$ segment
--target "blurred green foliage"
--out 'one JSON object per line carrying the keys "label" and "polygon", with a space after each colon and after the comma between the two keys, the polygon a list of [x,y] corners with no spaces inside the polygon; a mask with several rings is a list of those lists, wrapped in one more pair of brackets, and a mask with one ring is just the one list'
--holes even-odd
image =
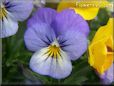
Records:
{"label": "blurred green foliage", "polygon": [[[3,39],[2,45],[3,43],[3,47],[2,54],[3,52],[2,64],[2,68],[3,76],[2,74],[3,80],[3,84],[11,84],[9,83],[17,84],[15,83],[22,84],[57,84],[70,84],[74,85],[74,84],[78,85],[89,84],[100,84],[100,80],[98,76],[96,74],[93,68],[92,69],[88,63],[88,52],[85,53],[82,57],[83,58],[77,59],[79,60],[73,62],[73,70],[70,76],[66,78],[61,80],[57,80],[47,76],[43,76],[35,73],[30,70],[29,67],[29,61],[32,55],[32,52],[28,51],[25,46],[24,43],[24,38],[23,40],[24,33],[26,29],[26,21],[24,22],[19,22],[19,30],[16,35]],[[109,14],[108,16],[108,11],[105,9],[100,9],[98,16],[96,19],[89,21],[88,21],[90,28],[91,31],[89,35],[88,40],[91,41],[99,27],[105,25],[107,22],[110,16]],[[57,9],[56,8],[57,4],[48,4],[45,6],[53,8]]]}

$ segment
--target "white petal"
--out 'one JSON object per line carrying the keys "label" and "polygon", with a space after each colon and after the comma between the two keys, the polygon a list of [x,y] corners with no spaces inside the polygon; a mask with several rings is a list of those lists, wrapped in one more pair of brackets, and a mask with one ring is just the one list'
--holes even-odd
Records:
{"label": "white petal", "polygon": [[12,35],[16,34],[16,33],[18,29],[18,25],[17,21],[13,20],[11,17],[7,16],[7,19],[5,16],[2,21],[1,19],[0,22],[1,26],[0,31],[0,38],[3,38],[8,37]]}
{"label": "white petal", "polygon": [[[44,68],[43,66],[46,66],[46,63],[47,65],[50,65],[51,60],[50,59],[51,59],[50,57],[47,57],[47,55],[44,55],[44,53],[46,53],[48,51],[48,48],[43,49],[37,52],[32,57],[30,61],[30,68],[34,71],[36,72],[43,75],[46,75],[49,74],[50,66],[48,66]],[[48,59],[47,58],[48,58]],[[47,60],[46,59],[47,59]],[[45,60],[46,60],[46,61]],[[45,64],[44,64],[45,63]]]}
{"label": "white petal", "polygon": [[51,76],[58,79],[61,79],[66,77],[69,76],[72,70],[72,65],[70,60],[69,59],[69,58],[65,52],[61,50],[61,57],[57,59],[53,59],[51,66],[50,75]]}
{"label": "white petal", "polygon": [[67,77],[69,74],[70,76],[71,70],[72,72],[72,67],[71,62],[68,57],[66,53],[61,50],[60,53],[61,53],[61,57],[57,58],[59,57],[55,58],[53,57],[49,57],[47,56],[49,55],[45,54],[48,50],[48,48],[44,48],[34,54],[31,59],[30,62],[30,68],[34,71],[42,75],[47,75],[57,79],[59,79]]}

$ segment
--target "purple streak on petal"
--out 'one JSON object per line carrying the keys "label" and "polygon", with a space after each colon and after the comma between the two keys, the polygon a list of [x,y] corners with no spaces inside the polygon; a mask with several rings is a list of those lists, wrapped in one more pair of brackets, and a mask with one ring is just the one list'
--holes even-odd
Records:
{"label": "purple streak on petal", "polygon": [[99,77],[102,79],[102,83],[105,84],[111,84],[114,80],[114,63],[104,74]]}
{"label": "purple streak on petal", "polygon": [[75,60],[79,58],[81,55],[82,57],[82,55],[87,49],[87,44],[88,44],[86,36],[84,34],[77,30],[78,31],[74,30],[70,30],[68,31],[64,34],[59,36],[59,42],[61,46],[62,49],[68,53],[71,59],[71,60]]}
{"label": "purple streak on petal", "polygon": [[37,22],[37,23],[42,22],[46,23],[50,25],[55,17],[57,13],[54,9],[48,8],[39,8],[37,12],[34,13],[33,17],[29,20],[27,26],[28,24],[28,27],[33,25],[33,24]]}
{"label": "purple streak on petal", "polygon": [[52,28],[48,25],[44,23],[37,23],[39,24],[34,24],[33,26],[28,28],[25,34],[24,38],[26,46],[29,50],[34,51],[40,50],[41,48],[46,47],[51,43],[52,43],[55,38],[55,34]]}
{"label": "purple streak on petal", "polygon": [[58,13],[53,23],[52,22],[52,26],[57,32],[57,34],[62,34],[62,33],[72,29],[82,31],[80,32],[84,33],[87,37],[89,33],[89,27],[87,23],[81,16],[77,14],[71,9],[68,9],[64,10],[62,12]]}
{"label": "purple streak on petal", "polygon": [[33,5],[32,0],[8,0],[4,3],[6,8],[8,12],[12,14],[17,21],[23,21],[28,18],[30,14],[32,11]]}

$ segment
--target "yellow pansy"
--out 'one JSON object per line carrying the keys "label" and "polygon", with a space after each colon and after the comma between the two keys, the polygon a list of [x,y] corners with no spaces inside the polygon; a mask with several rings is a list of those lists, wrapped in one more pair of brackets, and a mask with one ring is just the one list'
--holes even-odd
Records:
{"label": "yellow pansy", "polygon": [[80,14],[85,20],[89,20],[94,19],[97,15],[100,7],[104,7],[108,5],[110,3],[106,0],[100,0],[102,1],[97,0],[91,1],[93,0],[61,0],[61,1],[58,6],[57,10],[59,11],[63,11],[61,10],[68,8],[74,9],[76,13]]}
{"label": "yellow pansy", "polygon": [[114,40],[113,37],[113,20],[114,18],[110,18],[107,24],[107,25],[100,27],[96,33],[90,45],[89,46],[89,61],[90,65],[98,71],[98,73],[102,74],[107,70],[108,70],[113,63],[113,56],[114,52],[113,41]]}

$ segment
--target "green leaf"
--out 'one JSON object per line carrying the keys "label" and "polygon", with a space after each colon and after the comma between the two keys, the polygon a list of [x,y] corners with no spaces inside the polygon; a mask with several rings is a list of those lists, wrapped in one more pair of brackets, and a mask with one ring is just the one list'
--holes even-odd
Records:
{"label": "green leaf", "polygon": [[98,20],[100,24],[100,25],[104,26],[102,25],[106,25],[109,19],[109,17],[108,12],[106,8],[102,8],[102,10],[101,8],[98,14]]}
{"label": "green leaf", "polygon": [[99,21],[95,20],[92,20],[90,23],[90,27],[92,30],[96,30],[101,26]]}

